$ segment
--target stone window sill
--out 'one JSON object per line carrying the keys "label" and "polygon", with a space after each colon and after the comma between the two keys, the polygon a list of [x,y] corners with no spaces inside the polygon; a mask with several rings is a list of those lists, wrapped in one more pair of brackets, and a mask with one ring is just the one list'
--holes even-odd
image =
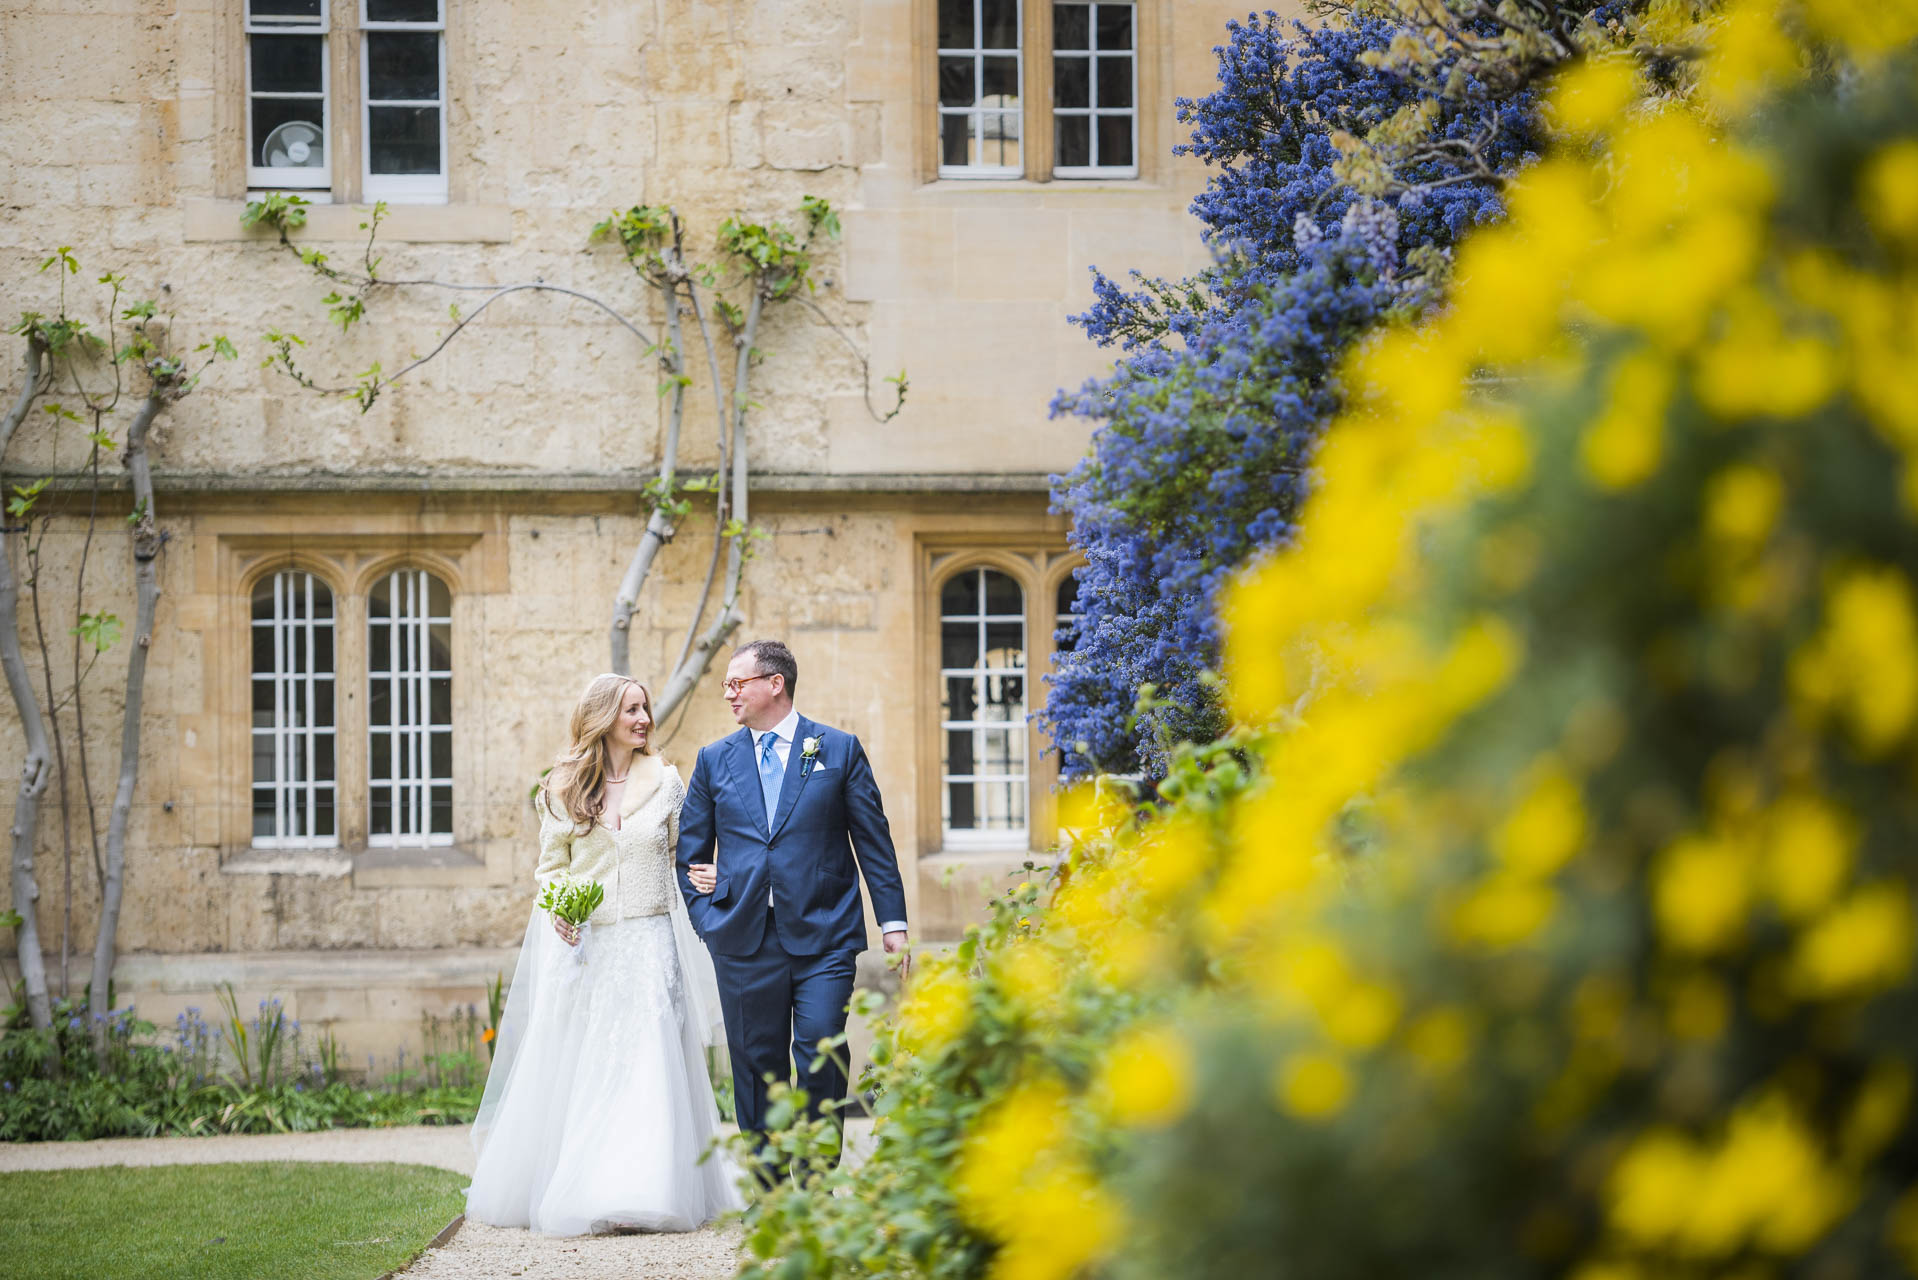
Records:
{"label": "stone window sill", "polygon": [[[512,240],[512,208],[504,205],[443,204],[390,204],[378,232],[381,240],[414,243],[507,243]],[[246,201],[190,198],[184,202],[184,238],[187,243],[236,242],[273,238],[274,232],[264,227],[242,227]],[[309,206],[307,223],[294,238],[310,242],[360,241],[367,233],[359,226],[371,216],[370,205],[316,204]]]}
{"label": "stone window sill", "polygon": [[222,875],[289,875],[319,878],[351,878],[354,888],[487,886],[495,883],[484,859],[472,851],[455,846],[425,848],[289,849],[248,849],[228,857],[221,866]]}

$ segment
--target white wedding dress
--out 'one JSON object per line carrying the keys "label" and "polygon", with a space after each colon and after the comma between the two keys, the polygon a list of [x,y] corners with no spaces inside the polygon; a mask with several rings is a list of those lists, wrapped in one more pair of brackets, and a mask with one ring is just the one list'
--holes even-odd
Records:
{"label": "white wedding dress", "polygon": [[466,1208],[476,1221],[566,1236],[615,1230],[688,1231],[740,1206],[734,1165],[712,1146],[721,1124],[708,1073],[707,1049],[723,1042],[710,958],[692,933],[674,877],[673,847],[683,787],[670,765],[654,764],[649,779],[633,773],[617,832],[602,825],[576,838],[570,823],[543,814],[541,881],[562,870],[600,882],[607,892],[577,951],[558,938],[546,913],[533,910],[496,1041],[496,1052],[472,1135],[478,1156]]}

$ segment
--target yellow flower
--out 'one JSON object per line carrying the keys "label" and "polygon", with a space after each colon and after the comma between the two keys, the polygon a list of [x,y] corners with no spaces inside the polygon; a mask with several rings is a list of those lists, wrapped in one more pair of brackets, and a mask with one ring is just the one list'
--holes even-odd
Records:
{"label": "yellow flower", "polygon": [[1663,456],[1664,420],[1675,379],[1673,370],[1663,355],[1651,349],[1641,349],[1621,359],[1611,374],[1604,409],[1584,433],[1580,442],[1580,457],[1585,473],[1601,488],[1614,491],[1634,487],[1653,475]]}
{"label": "yellow flower", "polygon": [[1530,941],[1549,923],[1557,907],[1557,895],[1554,890],[1531,877],[1503,873],[1491,876],[1476,887],[1452,912],[1452,928],[1459,937],[1494,950],[1508,949]]}
{"label": "yellow flower", "polygon": [[1639,96],[1640,86],[1634,62],[1627,57],[1585,58],[1557,78],[1548,103],[1547,114],[1562,132],[1573,137],[1585,137],[1601,133]]}
{"label": "yellow flower", "polygon": [[1781,477],[1771,468],[1743,462],[1728,467],[1711,477],[1705,488],[1705,527],[1711,537],[1743,549],[1757,546],[1768,537],[1783,506],[1784,486]]}
{"label": "yellow flower", "polygon": [[1899,570],[1891,567],[1853,571],[1840,578],[1827,594],[1825,630],[1794,658],[1790,677],[1794,694],[1811,707],[1833,706],[1845,716],[1860,747],[1869,755],[1882,754],[1904,739],[1918,713],[1918,613],[1914,612],[1911,585]]}
{"label": "yellow flower", "polygon": [[1700,352],[1694,386],[1702,404],[1721,420],[1763,416],[1787,418],[1803,416],[1829,398],[1839,381],[1836,351],[1821,337],[1807,332],[1791,332],[1768,299],[1755,288],[1737,290],[1726,303],[1723,332]]}
{"label": "yellow flower", "polygon": [[900,1041],[903,1046],[925,1057],[934,1057],[963,1032],[968,1020],[969,994],[965,977],[947,964],[924,964],[908,987],[899,1012]]}
{"label": "yellow flower", "polygon": [[1728,113],[1743,113],[1764,93],[1781,86],[1798,76],[1800,56],[1796,43],[1777,25],[1775,0],[1745,0],[1730,7],[1719,29],[1715,32],[1700,76],[1700,86],[1709,100]]}
{"label": "yellow flower", "polygon": [[1888,240],[1918,247],[1918,140],[1906,138],[1885,147],[1872,158],[1863,177],[1862,204],[1874,228]]}
{"label": "yellow flower", "polygon": [[1281,1065],[1275,1083],[1279,1104],[1292,1115],[1310,1121],[1329,1120],[1343,1110],[1350,1099],[1354,1086],[1349,1070],[1339,1058],[1323,1052],[1295,1052],[1287,1057]]}
{"label": "yellow flower", "polygon": [[1402,1010],[1402,1000],[1397,991],[1383,983],[1366,982],[1353,985],[1332,1007],[1321,1010],[1321,1021],[1327,1036],[1342,1047],[1357,1050],[1369,1050],[1383,1043],[1397,1024]]}
{"label": "yellow flower", "polygon": [[1654,868],[1652,890],[1654,912],[1663,938],[1678,951],[1708,953],[1726,950],[1741,937],[1749,911],[1752,889],[1751,852],[1726,836],[1692,836],[1677,841],[1664,852]]}
{"label": "yellow flower", "polygon": [[1848,1161],[1859,1164],[1875,1156],[1900,1132],[1909,1114],[1913,1090],[1913,1071],[1908,1063],[1887,1059],[1875,1065],[1860,1088],[1845,1118],[1842,1139],[1843,1150]]}
{"label": "yellow flower", "polygon": [[1119,1212],[1072,1148],[1067,1121],[1069,1101],[1057,1081],[1045,1080],[1018,1085],[983,1117],[963,1146],[953,1187],[963,1216],[1002,1242],[989,1274],[999,1280],[1067,1280],[1098,1259],[1118,1236]]}
{"label": "yellow flower", "polygon": [[1183,1037],[1165,1026],[1135,1030],[1109,1048],[1096,1091],[1108,1114],[1120,1125],[1143,1128],[1161,1128],[1179,1119],[1189,1107],[1193,1092],[1194,1066],[1190,1050]]}
{"label": "yellow flower", "polygon": [[1473,1037],[1471,1020],[1462,1009],[1447,1006],[1434,1009],[1422,1015],[1411,1024],[1406,1034],[1406,1046],[1422,1068],[1434,1074],[1448,1074],[1463,1065],[1471,1050]]}
{"label": "yellow flower", "polygon": [[1903,979],[1910,970],[1914,943],[1914,926],[1910,890],[1901,881],[1888,881],[1864,887],[1824,914],[1800,937],[1792,959],[1793,986],[1801,993],[1818,999],[1856,995],[1891,986]]}
{"label": "yellow flower", "polygon": [[1586,818],[1580,789],[1556,759],[1548,756],[1535,763],[1526,793],[1492,835],[1492,848],[1507,869],[1523,875],[1546,876],[1560,869],[1578,850],[1585,838]]}
{"label": "yellow flower", "polygon": [[1705,1162],[1695,1147],[1679,1134],[1668,1130],[1654,1130],[1635,1139],[1615,1165],[1608,1184],[1608,1216],[1614,1227],[1631,1240],[1644,1245],[1657,1245],[1673,1239],[1682,1230],[1691,1204],[1704,1180]]}
{"label": "yellow flower", "polygon": [[1765,818],[1765,881],[1769,893],[1787,919],[1804,920],[1828,905],[1837,894],[1851,868],[1858,839],[1855,823],[1820,797],[1809,793],[1793,793],[1777,801]]}
{"label": "yellow flower", "polygon": [[1918,37],[1918,7],[1909,0],[1804,0],[1804,9],[1814,31],[1822,37],[1846,48],[1856,56],[1866,57],[1900,48]]}
{"label": "yellow flower", "polygon": [[1066,981],[1066,973],[1060,959],[1044,941],[1022,939],[1005,950],[995,961],[994,970],[1002,988],[1027,1012],[1044,1016],[1054,1013]]}

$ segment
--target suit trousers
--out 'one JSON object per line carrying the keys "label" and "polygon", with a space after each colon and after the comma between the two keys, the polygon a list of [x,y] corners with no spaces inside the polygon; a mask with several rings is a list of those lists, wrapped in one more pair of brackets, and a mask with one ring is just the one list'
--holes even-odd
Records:
{"label": "suit trousers", "polygon": [[810,956],[791,956],[779,943],[771,908],[759,950],[748,956],[712,954],[733,1072],[736,1119],[741,1132],[765,1132],[769,1075],[775,1080],[790,1077],[808,1096],[813,1114],[822,1114],[825,1103],[843,1101],[847,1091],[843,1047],[813,1071],[819,1040],[843,1033],[854,984],[857,951],[845,950]]}

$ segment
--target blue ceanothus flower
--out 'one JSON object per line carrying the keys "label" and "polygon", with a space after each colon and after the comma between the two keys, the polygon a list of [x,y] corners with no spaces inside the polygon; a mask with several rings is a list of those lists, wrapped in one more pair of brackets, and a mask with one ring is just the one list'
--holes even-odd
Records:
{"label": "blue ceanothus flower", "polygon": [[[1469,165],[1507,173],[1527,160],[1536,133],[1531,92],[1515,89],[1505,101],[1469,77],[1437,103],[1434,136],[1459,144],[1402,168],[1386,202],[1361,197],[1335,177],[1335,131],[1359,135],[1422,97],[1415,83],[1367,65],[1362,54],[1385,49],[1400,28],[1376,20],[1307,29],[1269,13],[1229,24],[1229,42],[1218,50],[1219,89],[1207,97],[1176,104],[1193,140],[1177,149],[1217,168],[1194,207],[1216,262],[1207,272],[1180,283],[1133,278],[1129,289],[1095,272],[1095,303],[1077,322],[1101,345],[1120,344],[1123,354],[1112,376],[1058,396],[1051,411],[1098,421],[1090,455],[1054,485],[1055,507],[1069,514],[1086,564],[1078,573],[1079,622],[1062,644],[1043,719],[1069,777],[1097,769],[1159,771],[1168,741],[1210,739],[1224,728],[1217,691],[1209,679],[1221,646],[1215,603],[1226,580],[1250,559],[1291,539],[1319,433],[1339,407],[1334,375],[1348,345],[1389,315],[1429,305],[1432,268],[1463,231],[1502,214],[1496,181],[1474,175]],[[1141,689],[1150,685],[1157,698],[1135,719]]]}

